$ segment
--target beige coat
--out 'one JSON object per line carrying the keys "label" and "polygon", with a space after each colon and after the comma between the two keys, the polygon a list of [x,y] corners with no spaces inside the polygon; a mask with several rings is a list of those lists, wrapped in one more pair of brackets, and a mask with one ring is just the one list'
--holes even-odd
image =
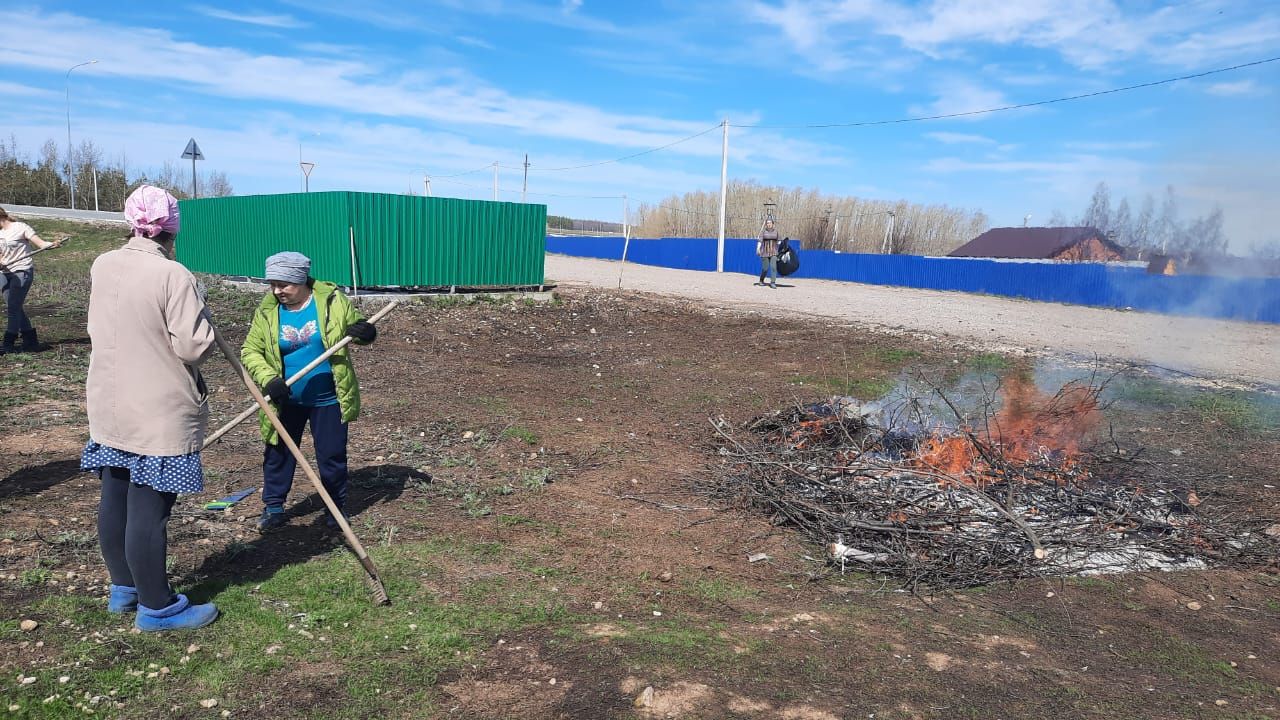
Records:
{"label": "beige coat", "polygon": [[120,450],[144,455],[173,456],[201,450],[208,418],[207,390],[197,367],[215,347],[213,328],[193,275],[184,266],[168,257],[158,242],[134,236],[124,247],[99,256],[92,266],[87,328],[92,345],[86,391],[90,437],[99,443]]}

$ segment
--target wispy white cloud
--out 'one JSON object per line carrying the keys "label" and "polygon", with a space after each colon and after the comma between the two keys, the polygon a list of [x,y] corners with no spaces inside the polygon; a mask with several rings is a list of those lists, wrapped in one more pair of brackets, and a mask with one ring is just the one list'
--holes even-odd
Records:
{"label": "wispy white cloud", "polygon": [[1206,88],[1206,92],[1215,95],[1227,97],[1242,96],[1248,96],[1264,94],[1268,91],[1259,86],[1252,79],[1239,81],[1216,83],[1210,85]]}
{"label": "wispy white cloud", "polygon": [[61,94],[51,90],[0,80],[0,96],[9,97],[34,97],[55,98]]}
{"label": "wispy white cloud", "polygon": [[929,132],[924,136],[945,144],[975,144],[994,145],[997,141],[981,135],[950,132]]}
{"label": "wispy white cloud", "polygon": [[465,35],[455,36],[455,40],[461,44],[488,50],[492,50],[496,47],[487,41],[473,36]]}
{"label": "wispy white cloud", "polygon": [[570,13],[577,11],[583,4],[583,0],[561,0],[561,5],[563,12]]}
{"label": "wispy white cloud", "polygon": [[[980,46],[1037,48],[1052,51],[1074,66],[1091,69],[1104,68],[1120,60],[1138,57],[1157,63],[1190,66],[1272,49],[1280,40],[1280,15],[1276,6],[1248,9],[1214,0],[1202,0],[1151,9],[1109,0],[1018,0],[939,0],[918,4],[897,0],[820,0],[815,2],[754,0],[747,16],[781,32],[792,44],[796,53],[832,74],[848,68],[852,58],[874,44],[876,38],[894,41],[901,47],[934,59],[964,57]],[[1040,80],[1026,75],[1010,77],[1009,82]]]}
{"label": "wispy white cloud", "polygon": [[[908,110],[912,116],[927,117],[971,112],[1006,106],[1012,103],[1001,91],[982,86],[971,80],[961,77],[939,79],[936,100],[926,105],[912,105]],[[985,115],[973,115],[957,119],[970,121],[985,119]]]}
{"label": "wispy white cloud", "polygon": [[205,5],[194,5],[190,8],[198,13],[212,18],[264,27],[284,29],[295,29],[305,27],[308,24],[288,14],[272,14],[252,12],[238,12]]}
{"label": "wispy white cloud", "polygon": [[1064,147],[1068,149],[1090,152],[1111,152],[1141,150],[1151,149],[1157,146],[1155,142],[1143,140],[1141,141],[1072,141],[1064,143]]}

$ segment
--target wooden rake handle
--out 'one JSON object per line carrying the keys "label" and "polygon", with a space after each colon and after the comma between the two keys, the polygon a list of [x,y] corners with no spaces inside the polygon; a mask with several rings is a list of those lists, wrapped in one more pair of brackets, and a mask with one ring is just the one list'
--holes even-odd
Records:
{"label": "wooden rake handle", "polygon": [[286,430],[275,411],[264,397],[230,345],[214,327],[215,342],[228,361],[238,373],[259,407],[265,414],[279,435],[280,441],[284,442],[312,484],[341,530],[350,547],[369,576],[378,604],[389,604],[389,600],[376,569],[363,546],[350,528],[349,524],[324,487],[318,475]]}
{"label": "wooden rake handle", "polygon": [[[346,336],[286,380],[286,384],[291,386],[320,364],[324,362],[331,356],[352,342],[353,338]],[[237,416],[213,433],[206,437],[202,449],[206,449],[245,420],[258,411],[259,407],[256,402],[251,404]],[[375,324],[384,317],[399,304],[400,300],[393,300],[368,319],[368,323]]]}

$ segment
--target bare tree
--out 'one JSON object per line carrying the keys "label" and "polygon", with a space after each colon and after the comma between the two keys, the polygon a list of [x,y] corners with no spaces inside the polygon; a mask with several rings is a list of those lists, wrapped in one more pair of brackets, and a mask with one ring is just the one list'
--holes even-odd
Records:
{"label": "bare tree", "polygon": [[1258,259],[1280,261],[1280,238],[1274,238],[1268,241],[1252,243],[1250,252],[1251,256]]}
{"label": "bare tree", "polygon": [[1089,206],[1085,213],[1081,223],[1083,226],[1096,228],[1105,234],[1110,228],[1111,217],[1110,200],[1110,191],[1108,185],[1104,182],[1099,182],[1096,187]]}
{"label": "bare tree", "polygon": [[1132,221],[1129,203],[1127,198],[1122,198],[1109,223],[1107,230],[1114,241],[1121,245],[1132,246]]}
{"label": "bare tree", "polygon": [[[765,202],[773,202],[780,231],[806,247],[836,249],[847,252],[879,252],[892,223],[889,251],[894,253],[945,254],[987,229],[988,218],[979,211],[967,211],[940,205],[928,206],[910,203],[824,195],[814,189],[771,187],[752,181],[734,180],[729,185],[726,200],[726,234],[732,237],[756,237],[764,223]],[[718,193],[696,191],[668,198],[656,204],[642,204],[635,213],[635,234],[641,237],[712,237],[718,233]]]}
{"label": "bare tree", "polygon": [[1131,230],[1132,246],[1145,250],[1149,250],[1155,247],[1154,230],[1154,198],[1148,193],[1144,198],[1141,211],[1134,223]]}

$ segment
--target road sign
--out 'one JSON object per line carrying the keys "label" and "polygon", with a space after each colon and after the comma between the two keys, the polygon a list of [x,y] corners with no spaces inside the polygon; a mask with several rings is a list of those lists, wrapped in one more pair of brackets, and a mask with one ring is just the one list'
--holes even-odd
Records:
{"label": "road sign", "polygon": [[204,157],[193,137],[188,143],[181,157],[182,159],[203,160]]}

